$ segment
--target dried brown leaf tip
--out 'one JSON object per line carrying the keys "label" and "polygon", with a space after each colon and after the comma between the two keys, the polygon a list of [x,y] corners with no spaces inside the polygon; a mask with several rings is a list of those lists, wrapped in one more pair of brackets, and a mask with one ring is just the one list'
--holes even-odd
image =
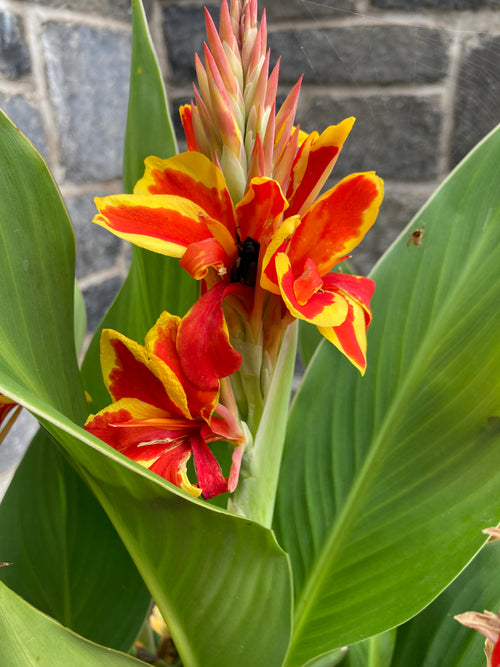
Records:
{"label": "dried brown leaf tip", "polygon": [[486,637],[485,647],[484,649],[487,660],[486,667],[500,667],[500,614],[495,614],[486,610],[482,613],[476,612],[466,612],[454,617],[458,622],[479,632]]}

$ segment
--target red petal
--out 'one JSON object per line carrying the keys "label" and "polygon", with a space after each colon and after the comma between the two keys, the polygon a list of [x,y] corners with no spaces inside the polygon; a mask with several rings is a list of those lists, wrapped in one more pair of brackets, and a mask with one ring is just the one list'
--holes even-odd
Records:
{"label": "red petal", "polygon": [[227,254],[219,242],[214,238],[211,238],[192,244],[188,247],[179,264],[196,280],[200,280],[206,276],[208,271],[212,267],[223,276],[228,270],[228,263]]}
{"label": "red petal", "polygon": [[193,455],[194,464],[197,478],[201,487],[204,498],[209,499],[228,491],[228,484],[227,479],[223,477],[220,467],[215,457],[206,443],[200,436],[195,436],[190,439]]}
{"label": "red petal", "polygon": [[242,241],[249,237],[261,243],[263,236],[270,236],[277,226],[278,222],[287,206],[286,200],[278,183],[272,179],[264,178],[253,178],[244,198],[237,205],[236,210],[240,236]]}
{"label": "red petal", "polygon": [[177,345],[182,367],[185,374],[196,386],[205,389],[217,390],[220,378],[231,375],[241,366],[241,356],[231,346],[222,308],[222,301],[224,297],[225,285],[220,282],[205,293],[194,305],[183,319],[179,329]]}
{"label": "red petal", "polygon": [[317,200],[306,212],[290,243],[288,253],[296,275],[302,273],[307,257],[312,258],[317,266],[320,275],[325,275],[338,260],[350,252],[361,240],[376,218],[383,194],[382,181],[373,173],[367,174],[351,174]]}
{"label": "red petal", "polygon": [[145,161],[146,167],[145,175],[137,184],[134,190],[134,194],[164,194],[180,196],[193,202],[201,208],[208,216],[225,223],[228,229],[234,230],[235,224],[233,204],[221,171],[206,157],[200,153],[194,152],[186,152],[165,160],[149,156]]}
{"label": "red petal", "polygon": [[492,667],[500,667],[500,636],[494,647],[491,658],[492,663]]}
{"label": "red petal", "polygon": [[192,117],[192,104],[186,104],[179,107],[179,112],[181,120],[184,130],[186,138],[187,143],[187,147],[189,151],[197,151],[198,149],[193,126]]}

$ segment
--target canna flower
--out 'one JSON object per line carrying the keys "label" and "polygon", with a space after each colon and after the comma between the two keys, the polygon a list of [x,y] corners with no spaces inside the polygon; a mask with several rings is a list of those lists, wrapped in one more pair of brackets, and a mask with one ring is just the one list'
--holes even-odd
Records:
{"label": "canna flower", "polygon": [[196,57],[198,85],[194,87],[194,100],[180,109],[189,151],[165,161],[151,156],[145,160],[145,174],[135,186],[134,193],[95,199],[99,212],[94,221],[121,237],[152,251],[179,258],[182,266],[207,289],[223,283],[224,306],[233,343],[240,338],[262,346],[272,363],[281,332],[296,317],[311,323],[362,372],[366,369],[366,330],[371,318],[369,303],[375,286],[371,280],[330,271],[350,254],[374,222],[383,196],[383,182],[372,172],[352,174],[320,196],[354,122],[352,117],[319,133],[306,134],[293,124],[300,87],[300,79],[277,112],[276,108],[279,62],[270,74],[265,13],[257,26],[257,0],[222,0],[219,31],[206,10],[207,43],[204,48],[204,64]]}
{"label": "canna flower", "polygon": [[487,661],[486,667],[500,667],[500,613],[498,615],[488,611],[484,611],[484,613],[472,612],[468,612],[455,616],[455,620],[459,621],[461,624],[476,630],[486,637],[485,645],[484,649]]}
{"label": "canna flower", "polygon": [[[382,197],[382,182],[373,172],[350,175],[309,206],[299,206],[293,192],[289,202],[275,179],[260,177],[253,178],[243,199],[234,206],[223,174],[207,157],[195,152],[187,152],[166,160],[147,158],[145,175],[137,184],[132,195],[118,195],[95,199],[100,212],[93,220],[121,237],[155,252],[180,258],[181,264],[195,279],[206,281],[208,288],[220,283],[226,286],[226,294],[239,295],[244,300],[249,290],[262,290],[269,295],[274,294],[291,317],[297,317],[316,325],[321,333],[344,353],[362,373],[365,368],[366,328],[370,320],[369,302],[374,286],[370,279],[329,272],[358,244],[375,220]],[[345,124],[337,133],[344,132]]]}
{"label": "canna flower", "polygon": [[[202,494],[207,499],[236,488],[244,439],[243,433],[231,411],[219,402],[220,379],[234,372],[240,365],[239,355],[231,348],[223,319],[210,318],[208,327],[201,326],[219,298],[217,290],[213,290],[199,300],[183,320],[164,311],[146,337],[144,347],[113,330],[104,330],[101,339],[101,362],[104,381],[113,400],[112,404],[88,418],[85,428],[113,448],[194,496]],[[207,443],[225,440],[235,445],[232,468],[228,479],[224,478],[219,465]],[[204,359],[199,355],[198,342],[203,335],[209,337],[213,355]],[[194,485],[188,478],[186,465],[192,455],[198,483]],[[193,327],[197,332],[197,337],[193,336]]]}

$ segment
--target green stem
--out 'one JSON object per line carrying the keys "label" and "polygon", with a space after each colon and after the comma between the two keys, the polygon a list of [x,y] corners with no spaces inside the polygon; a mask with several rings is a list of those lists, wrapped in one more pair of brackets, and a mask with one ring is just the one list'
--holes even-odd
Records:
{"label": "green stem", "polygon": [[294,372],[298,333],[298,323],[294,322],[285,333],[258,428],[253,445],[248,447],[243,458],[239,484],[229,503],[229,510],[256,521],[267,527],[271,527],[285,437],[289,405]]}

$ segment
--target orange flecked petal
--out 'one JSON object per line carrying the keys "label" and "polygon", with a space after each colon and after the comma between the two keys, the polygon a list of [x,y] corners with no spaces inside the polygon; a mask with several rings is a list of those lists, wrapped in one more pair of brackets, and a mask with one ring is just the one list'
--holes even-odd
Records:
{"label": "orange flecked petal", "polygon": [[207,215],[204,210],[188,199],[171,195],[142,196],[132,195],[115,195],[102,198],[94,198],[99,212],[92,221],[107,229],[117,236],[149,250],[172,257],[182,257],[185,250],[190,244],[212,236],[206,224]]}
{"label": "orange flecked petal", "polygon": [[222,173],[215,164],[202,154],[197,152],[185,152],[171,158],[162,159],[151,156],[145,159],[145,175],[139,180],[134,189],[134,195],[173,195],[187,199],[200,208],[206,216],[226,222],[229,229],[234,229],[234,211],[232,202]]}
{"label": "orange flecked petal", "polygon": [[248,236],[260,243],[266,237],[271,236],[288,205],[279,185],[276,181],[268,178],[257,177],[252,179],[244,198],[237,204],[236,211],[240,238],[243,242]]}
{"label": "orange flecked petal", "polygon": [[317,200],[302,217],[302,221],[291,241],[288,253],[295,273],[302,272],[307,258],[312,258],[317,266],[320,275],[325,275],[340,259],[344,257],[358,244],[375,221],[383,195],[383,182],[372,172],[367,173],[351,174]]}
{"label": "orange flecked petal", "polygon": [[280,294],[275,262],[276,256],[279,252],[285,252],[295,231],[301,222],[299,216],[294,216],[284,220],[264,249],[262,263],[262,270],[260,283],[262,288],[275,294]]}
{"label": "orange flecked petal", "polygon": [[338,326],[345,320],[348,312],[348,304],[344,295],[338,291],[318,289],[309,299],[306,303],[299,303],[296,296],[295,289],[296,276],[295,276],[288,256],[284,253],[278,253],[275,260],[278,280],[281,294],[291,314],[296,317],[312,323],[319,327]]}
{"label": "orange flecked petal", "polygon": [[112,398],[116,401],[123,398],[136,398],[160,409],[166,410],[173,415],[179,415],[190,416],[185,391],[175,373],[158,357],[152,357],[144,347],[113,330],[105,329],[101,335],[101,363],[104,381]]}
{"label": "orange flecked petal", "polygon": [[205,441],[200,436],[194,436],[190,438],[190,442],[193,454],[193,458],[196,475],[200,485],[204,498],[209,499],[228,491],[228,483],[226,478],[224,478],[218,462]]}
{"label": "orange flecked petal", "polygon": [[200,416],[208,420],[217,406],[219,393],[218,386],[212,389],[200,388],[191,382],[184,372],[182,363],[177,348],[177,337],[181,319],[167,312],[163,312],[152,329],[146,334],[145,346],[150,355],[154,355],[163,361],[174,374],[184,389],[190,414],[194,416]]}
{"label": "orange flecked petal", "polygon": [[183,371],[193,384],[204,389],[216,389],[220,378],[228,376],[235,372],[241,366],[241,356],[232,347],[229,340],[229,335],[222,308],[222,301],[224,297],[225,284],[220,282],[205,293],[194,305],[183,319],[179,328],[177,343],[177,347],[181,360]]}
{"label": "orange flecked petal", "polygon": [[322,287],[323,281],[317,270],[316,266],[312,260],[308,258],[303,273],[294,281],[294,290],[297,301],[301,305],[305,305],[316,292]]}
{"label": "orange flecked petal", "polygon": [[136,399],[122,399],[88,418],[85,429],[124,455],[161,476],[168,481],[195,496],[201,495],[201,490],[189,482],[186,471],[186,464],[191,455],[190,437],[196,430],[196,424],[186,419],[171,419],[163,412]]}
{"label": "orange flecked petal", "polygon": [[355,301],[347,298],[349,305],[349,312],[344,322],[340,325],[336,327],[318,327],[319,332],[342,352],[360,372],[364,375],[366,368],[366,326],[365,313],[362,307]]}
{"label": "orange flecked petal", "polygon": [[317,132],[310,133],[301,145],[294,164],[286,195],[290,204],[289,215],[301,215],[316,198],[331,172],[337,160],[341,149],[354,123],[355,119],[351,117],[334,126],[328,126],[320,136]]}
{"label": "orange flecked petal", "polygon": [[230,263],[227,258],[227,254],[216,239],[210,238],[190,245],[181,259],[180,264],[194,279],[199,280],[205,278],[210,268],[214,268],[217,273],[222,276],[229,272]]}

